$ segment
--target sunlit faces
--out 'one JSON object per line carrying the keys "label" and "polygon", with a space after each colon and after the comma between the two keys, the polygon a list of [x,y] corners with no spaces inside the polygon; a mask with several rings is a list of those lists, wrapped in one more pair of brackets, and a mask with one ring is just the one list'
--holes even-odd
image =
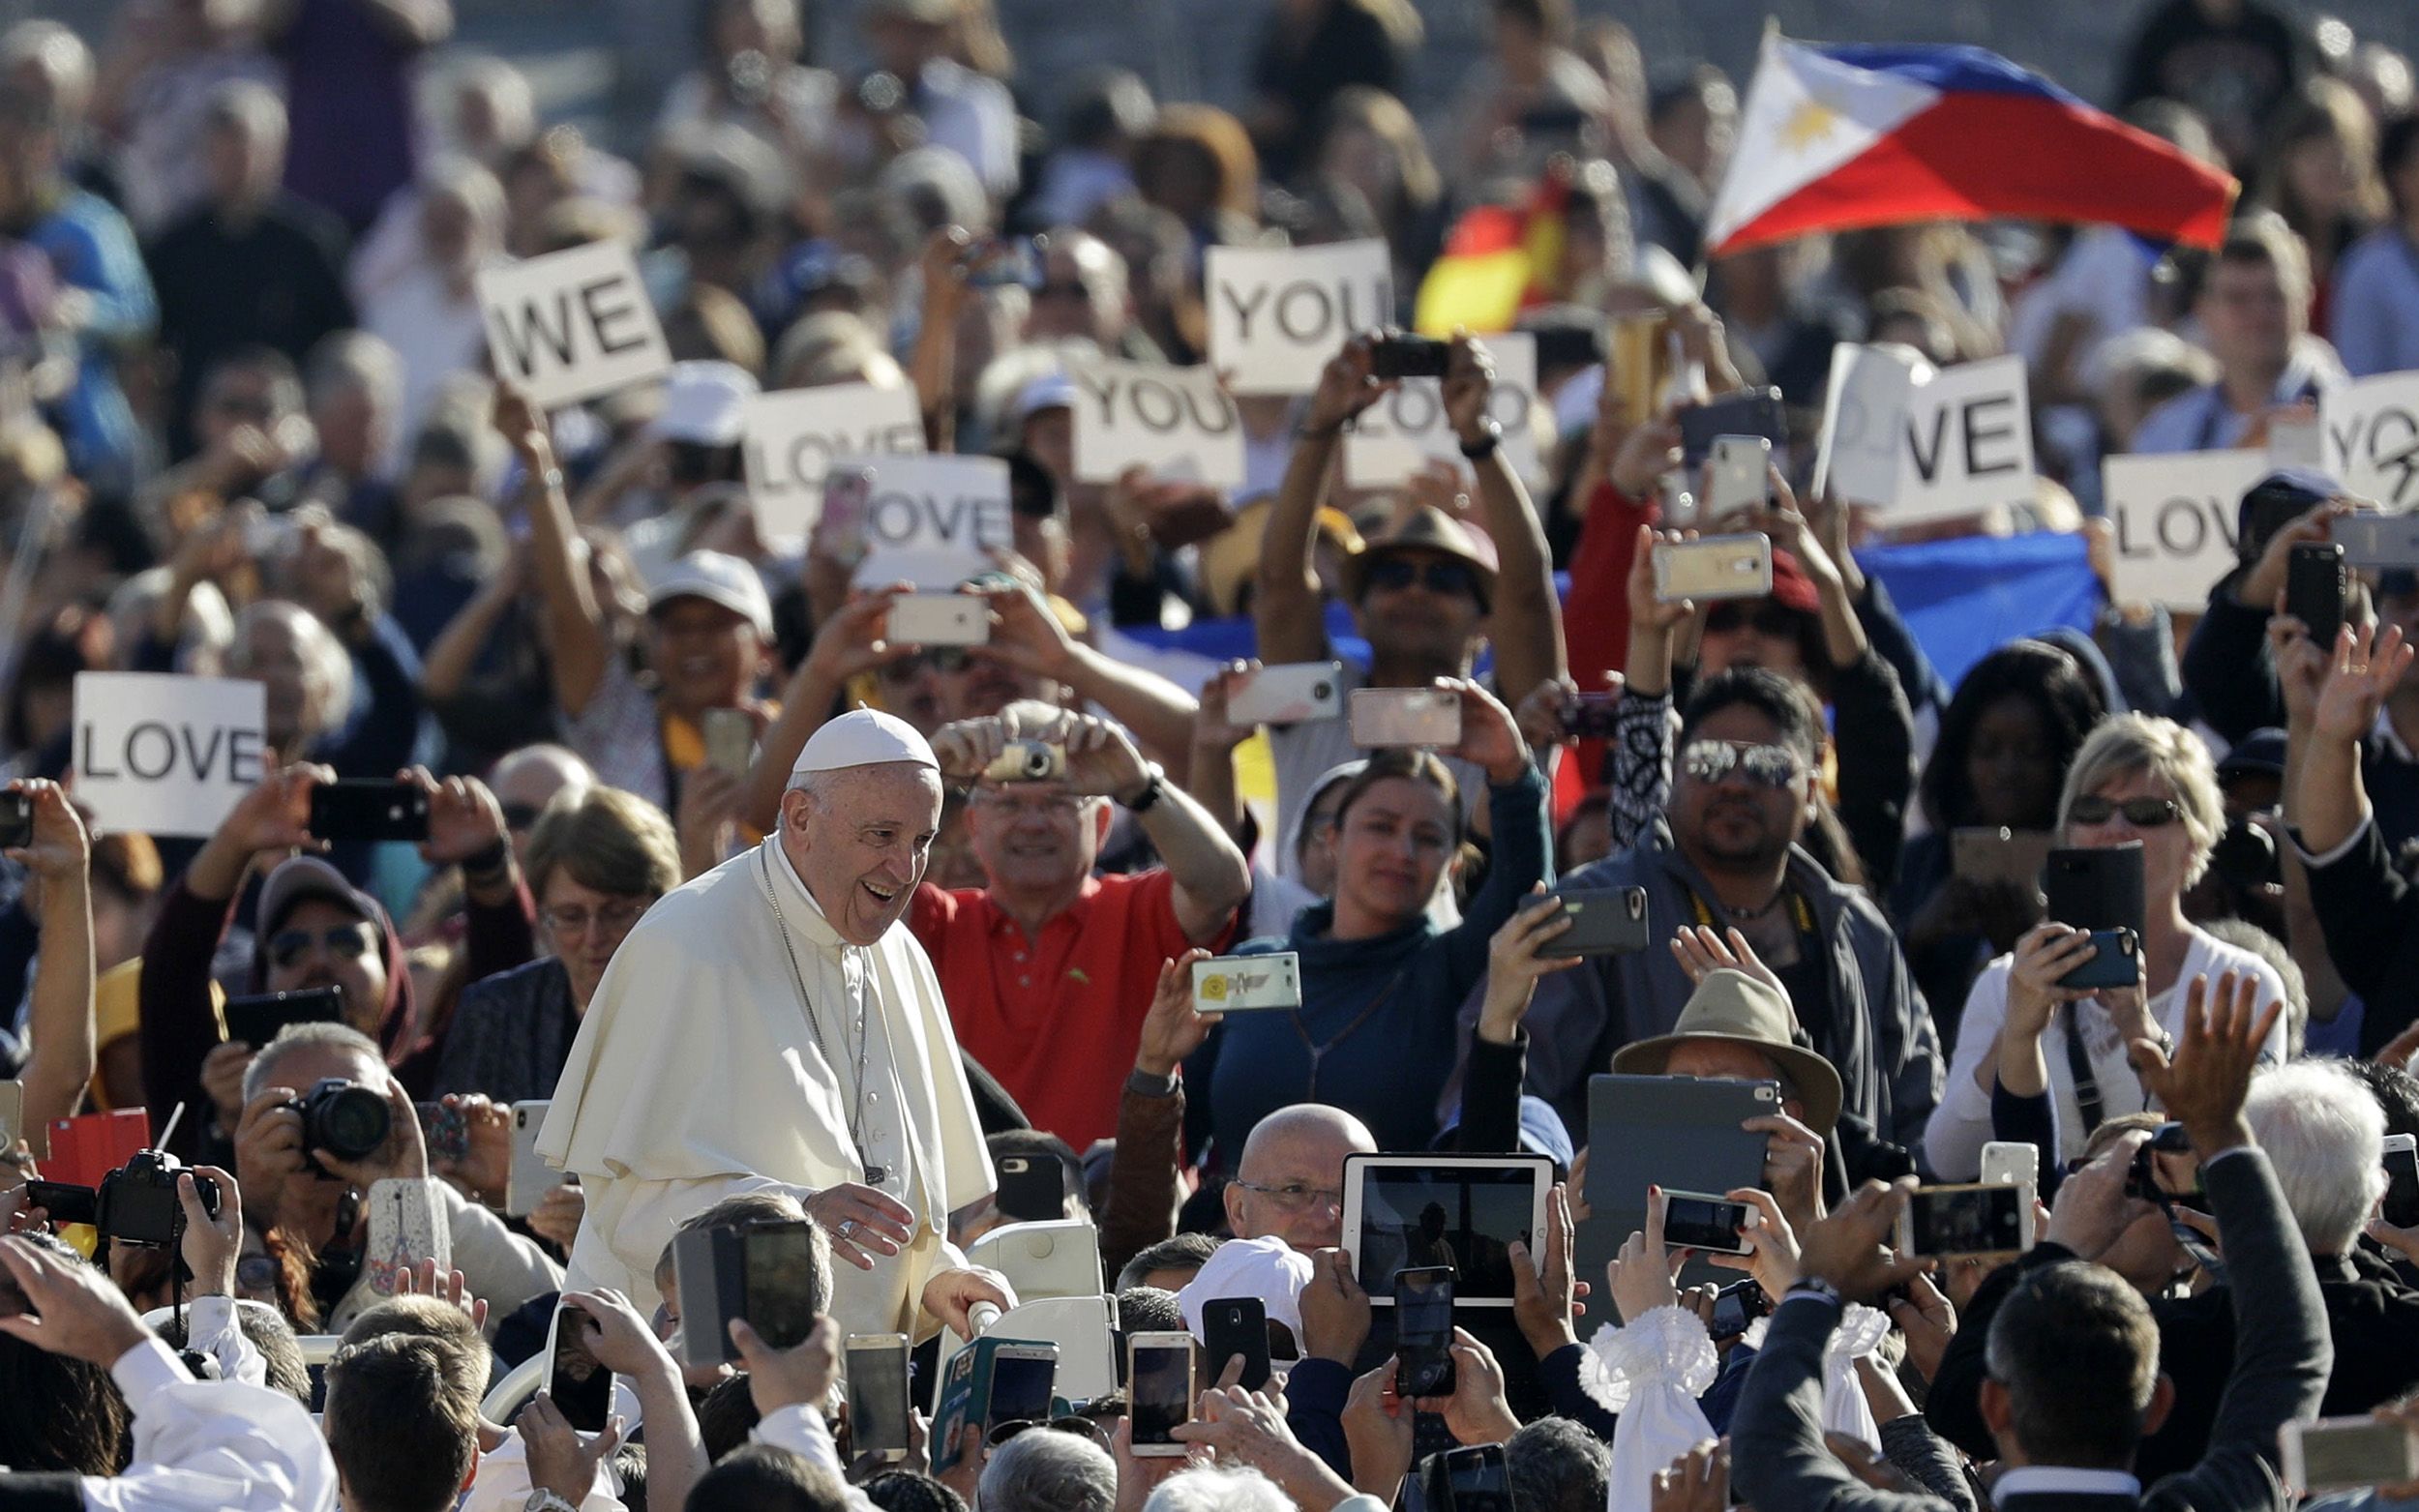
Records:
{"label": "sunlit faces", "polygon": [[924,871],[940,820],[942,788],[937,771],[916,763],[894,762],[812,774],[806,786],[792,788],[782,797],[782,848],[837,934],[860,947],[875,944],[906,912]]}

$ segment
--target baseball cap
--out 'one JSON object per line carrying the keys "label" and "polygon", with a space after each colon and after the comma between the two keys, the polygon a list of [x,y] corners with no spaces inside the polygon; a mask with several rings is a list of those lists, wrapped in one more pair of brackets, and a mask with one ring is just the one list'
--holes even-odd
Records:
{"label": "baseball cap", "polygon": [[2243,775],[2284,776],[2288,735],[2281,728],[2270,726],[2254,730],[2230,748],[2225,758],[2217,764],[2217,775],[2221,781]]}
{"label": "baseball cap", "polygon": [[314,856],[297,856],[281,863],[264,882],[257,908],[258,934],[264,940],[282,926],[292,909],[301,903],[314,898],[329,901],[383,930],[387,916],[377,903],[352,884],[329,862]]}
{"label": "baseball cap", "polygon": [[1078,396],[1076,386],[1063,372],[1054,370],[1030,378],[1019,391],[1009,413],[1012,428],[1020,429],[1036,414],[1055,408],[1073,408]]}
{"label": "baseball cap", "polygon": [[760,384],[740,367],[719,359],[675,362],[669,377],[663,409],[650,426],[650,434],[658,438],[714,447],[737,445],[741,437],[746,401],[760,392]]}
{"label": "baseball cap", "polygon": [[773,633],[770,602],[756,569],[739,559],[723,552],[701,550],[679,557],[648,592],[648,612],[652,614],[676,598],[699,598],[717,605],[748,620],[762,638],[770,639]]}

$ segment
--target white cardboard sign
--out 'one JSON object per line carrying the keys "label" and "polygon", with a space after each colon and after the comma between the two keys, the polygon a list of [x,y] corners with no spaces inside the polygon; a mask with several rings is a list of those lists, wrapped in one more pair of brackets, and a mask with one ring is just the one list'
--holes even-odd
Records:
{"label": "white cardboard sign", "polygon": [[2236,530],[2241,496],[2270,469],[2266,454],[2257,448],[2178,454],[2111,456],[2104,460],[2104,494],[2112,529],[2113,589],[2119,602],[2139,602],[2196,611],[2205,608],[2211,587],[2237,564]]}
{"label": "white cardboard sign", "polygon": [[1066,374],[1077,390],[1072,428],[1073,471],[1078,482],[1108,484],[1138,465],[1157,479],[1232,489],[1241,489],[1245,474],[1245,442],[1237,409],[1210,370],[1114,361],[1069,362]]}
{"label": "white cardboard sign", "polygon": [[86,672],[75,675],[73,697],[75,789],[105,830],[192,838],[213,833],[235,803],[259,784],[269,764],[265,739],[265,685],[255,681],[134,672]]}
{"label": "white cardboard sign", "polygon": [[906,580],[926,591],[946,591],[968,578],[995,568],[992,549],[1013,548],[1007,462],[998,458],[945,454],[889,456],[869,460],[873,481],[864,524],[867,553],[854,578],[859,584]]}
{"label": "white cardboard sign", "polygon": [[1369,240],[1298,249],[1210,247],[1206,253],[1206,281],[1210,305],[1210,367],[1228,375],[1232,392],[1240,395],[1301,395],[1314,391],[1322,369],[1352,336],[1391,324],[1394,309],[1390,257],[1384,240]]}
{"label": "white cardboard sign", "polygon": [[[1445,415],[1441,378],[1404,379],[1394,392],[1361,414],[1344,441],[1345,480],[1355,488],[1388,487],[1404,483],[1432,459],[1447,459],[1466,476],[1474,474]],[[1482,342],[1493,359],[1496,376],[1488,410],[1503,428],[1503,449],[1515,473],[1534,484],[1539,476],[1534,412],[1537,402],[1536,338],[1525,332],[1485,336]]]}
{"label": "white cardboard sign", "polygon": [[824,477],[834,457],[865,458],[924,453],[925,437],[916,397],[911,388],[854,383],[763,393],[748,400],[743,418],[743,453],[750,494],[762,531],[768,535],[804,535],[820,517]]}
{"label": "white cardboard sign", "polygon": [[1968,515],[2029,497],[2034,468],[2025,369],[2021,357],[2008,356],[1939,370],[1889,350],[1836,348],[1815,483],[1842,501],[1878,506],[1893,525]]}
{"label": "white cardboard sign", "polygon": [[1938,370],[1909,350],[1843,342],[1834,346],[1816,459],[1813,490],[1818,497],[1825,492],[1844,503],[1887,509],[1895,500],[1898,487],[1903,419],[1911,391],[1931,379]]}
{"label": "white cardboard sign", "polygon": [[566,405],[663,374],[672,366],[669,348],[628,245],[608,240],[480,272],[476,281],[493,369],[499,377],[520,387],[541,409]]}
{"label": "white cardboard sign", "polygon": [[2376,502],[2390,512],[2419,508],[2419,371],[2378,374],[2327,392],[2319,400],[2323,463],[2349,494]]}

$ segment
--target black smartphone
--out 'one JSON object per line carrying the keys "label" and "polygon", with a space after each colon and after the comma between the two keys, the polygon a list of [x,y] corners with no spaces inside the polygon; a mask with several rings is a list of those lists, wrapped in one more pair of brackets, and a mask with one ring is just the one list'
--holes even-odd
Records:
{"label": "black smartphone", "polygon": [[2408,1135],[2389,1135],[2384,1141],[2383,1164],[2388,1182],[2382,1201],[2382,1218],[2388,1224],[2401,1229],[2419,1225],[2419,1141]]}
{"label": "black smartphone", "polygon": [[851,1457],[871,1457],[885,1465],[906,1460],[911,1450],[911,1378],[909,1341],[903,1333],[850,1336],[844,1353]]}
{"label": "black smartphone", "polygon": [[1052,1221],[1065,1218],[1065,1164],[1054,1155],[1027,1156],[1008,1155],[997,1160],[997,1205],[1002,1217],[1011,1222]]}
{"label": "black smartphone", "polygon": [[1423,1505],[1427,1512],[1514,1512],[1515,1505],[1504,1446],[1499,1443],[1457,1447],[1432,1456],[1422,1463],[1420,1479]]}
{"label": "black smartphone", "polygon": [[1646,950],[1650,943],[1648,899],[1644,887],[1571,889],[1558,893],[1570,928],[1538,947],[1539,957],[1565,958],[1628,954]]}
{"label": "black smartphone", "polygon": [[30,845],[33,837],[33,799],[29,794],[12,789],[0,789],[0,847],[22,847]]}
{"label": "black smartphone", "polygon": [[230,997],[224,1005],[223,1014],[229,1042],[248,1044],[256,1051],[272,1042],[283,1028],[293,1023],[344,1022],[342,987],[330,987]]}
{"label": "black smartphone", "polygon": [[2300,543],[2292,548],[2287,564],[2285,613],[2303,622],[2315,645],[2331,649],[2344,623],[2344,603],[2347,591],[2348,570],[2343,546],[2332,541]]}
{"label": "black smartphone", "polygon": [[1620,695],[1615,693],[1580,693],[1574,699],[1565,702],[1558,712],[1560,725],[1565,734],[1573,739],[1607,739],[1613,736],[1617,728]]}
{"label": "black smartphone", "polygon": [[1685,463],[1692,470],[1700,466],[1713,452],[1715,440],[1721,435],[1762,436],[1772,441],[1776,454],[1786,450],[1789,430],[1779,388],[1743,390],[1678,411]]}
{"label": "black smartphone", "polygon": [[1717,1343],[1743,1335],[1756,1319],[1769,1313],[1772,1308],[1769,1297],[1751,1277],[1720,1288],[1716,1294],[1714,1312],[1708,1326],[1709,1335]]}
{"label": "black smartphone", "polygon": [[53,1227],[75,1224],[92,1225],[98,1222],[98,1194],[95,1188],[66,1183],[38,1180],[28,1180],[24,1201],[27,1208],[42,1208]]}
{"label": "black smartphone", "polygon": [[2076,990],[2137,987],[2142,981],[2137,935],[2130,929],[2095,930],[2088,934],[2095,954],[2059,979],[2059,987]]}
{"label": "black smartphone", "polygon": [[424,842],[429,834],[429,794],[416,784],[403,781],[341,780],[336,783],[316,786],[311,790],[309,831],[314,836],[324,841]]}
{"label": "black smartphone", "polygon": [[1449,343],[1442,340],[1391,332],[1376,339],[1371,345],[1371,376],[1381,380],[1419,377],[1442,378],[1448,371],[1450,352]]}
{"label": "black smartphone", "polygon": [[1407,1401],[1450,1396],[1455,1390],[1455,1366],[1450,1352],[1455,1274],[1450,1266],[1408,1268],[1396,1272],[1393,1280],[1396,1324],[1397,1395]]}
{"label": "black smartphone", "polygon": [[2137,841],[2121,845],[2101,847],[2063,847],[2050,850],[2042,874],[2046,919],[2086,931],[2127,929],[2139,935],[2144,932],[2146,911],[2143,845]]}
{"label": "black smartphone", "polygon": [[603,1432],[612,1416],[612,1374],[594,1358],[585,1333],[586,1312],[568,1301],[557,1303],[550,1332],[550,1362],[545,1390],[573,1429],[582,1432]]}
{"label": "black smartphone", "polygon": [[1222,1382],[1231,1360],[1239,1356],[1244,1360],[1242,1374],[1235,1383],[1249,1389],[1262,1389],[1271,1377],[1270,1354],[1265,1304],[1259,1297],[1234,1297],[1208,1300],[1203,1309],[1204,1379],[1212,1383]]}

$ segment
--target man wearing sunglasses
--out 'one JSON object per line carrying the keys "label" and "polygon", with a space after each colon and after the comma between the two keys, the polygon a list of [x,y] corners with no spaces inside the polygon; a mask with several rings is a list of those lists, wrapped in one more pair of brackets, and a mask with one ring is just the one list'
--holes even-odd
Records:
{"label": "man wearing sunglasses", "polygon": [[[1442,391],[1446,414],[1478,482],[1474,490],[1486,542],[1439,509],[1423,506],[1347,561],[1341,587],[1371,652],[1367,667],[1346,666],[1342,689],[1428,687],[1439,677],[1468,677],[1483,638],[1494,658],[1494,693],[1509,708],[1564,670],[1560,610],[1542,530],[1522,483],[1501,446],[1501,426],[1488,412],[1495,375],[1483,347],[1467,337],[1454,340]],[[1355,337],[1325,369],[1302,422],[1268,526],[1254,585],[1253,612],[1259,658],[1267,666],[1325,661],[1334,658],[1325,629],[1323,589],[1312,567],[1320,512],[1344,430],[1398,386],[1373,374],[1374,338]],[[1316,777],[1358,756],[1346,720],[1306,722],[1269,731],[1278,786],[1278,852],[1292,875],[1302,814]],[[1448,757],[1467,809],[1488,789],[1479,768]]]}

